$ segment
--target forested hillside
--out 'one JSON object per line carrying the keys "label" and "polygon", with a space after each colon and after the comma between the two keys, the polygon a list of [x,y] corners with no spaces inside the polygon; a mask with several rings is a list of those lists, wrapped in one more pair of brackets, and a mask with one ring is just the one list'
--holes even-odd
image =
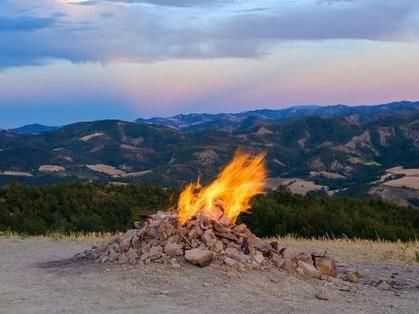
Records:
{"label": "forested hillside", "polygon": [[[133,227],[134,221],[141,220],[141,215],[153,213],[159,210],[167,210],[176,204],[178,193],[144,185],[114,186],[107,186],[95,184],[73,184],[53,186],[35,187],[14,185],[0,189],[0,231],[14,231],[31,235],[47,233],[51,231],[71,232],[110,231],[108,232],[124,231]],[[362,200],[334,197],[302,196],[294,195],[282,189],[256,198],[249,213],[240,217],[254,232],[261,236],[271,236],[291,234],[307,237],[329,236],[334,237],[356,237],[372,239],[409,240],[417,238],[419,234],[419,210],[397,206],[380,201],[367,199]]]}

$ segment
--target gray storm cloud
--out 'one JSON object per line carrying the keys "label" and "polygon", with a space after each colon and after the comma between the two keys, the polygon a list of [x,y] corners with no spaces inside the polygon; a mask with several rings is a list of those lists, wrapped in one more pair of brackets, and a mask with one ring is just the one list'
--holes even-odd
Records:
{"label": "gray storm cloud", "polygon": [[[23,65],[42,64],[52,59],[64,59],[73,62],[114,62],[114,60],[126,60],[134,62],[147,62],[170,59],[207,58],[257,58],[269,52],[270,47],[281,41],[307,40],[350,39],[393,41],[405,40],[407,34],[417,39],[419,5],[418,1],[380,1],[376,0],[332,1],[292,2],[280,3],[274,1],[258,2],[257,6],[247,1],[244,6],[232,1],[222,3],[218,1],[175,0],[171,1],[155,0],[134,1],[130,0],[98,0],[85,2],[84,5],[89,4],[90,14],[83,22],[73,17],[70,12],[58,7],[49,16],[41,15],[43,6],[48,7],[48,1],[40,0],[31,12],[20,15],[21,7],[14,7],[12,2],[0,2],[0,8],[4,13],[0,17],[0,67],[10,67]],[[158,6],[115,6],[110,2],[137,3],[150,3]],[[220,4],[210,9],[206,6],[216,3]]]}

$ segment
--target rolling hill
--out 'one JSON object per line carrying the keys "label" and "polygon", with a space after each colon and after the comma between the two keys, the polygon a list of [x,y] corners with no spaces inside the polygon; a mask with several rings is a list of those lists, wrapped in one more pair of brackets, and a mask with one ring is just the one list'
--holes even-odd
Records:
{"label": "rolling hill", "polygon": [[315,105],[309,106],[298,106],[275,110],[264,109],[235,113],[205,114],[191,113],[193,114],[182,114],[166,118],[137,119],[137,122],[158,125],[164,125],[175,129],[192,132],[211,128],[215,129],[228,131],[246,128],[253,126],[263,121],[268,123],[272,121],[286,121],[315,116],[320,117],[350,117],[361,122],[368,122],[389,117],[405,117],[415,113],[419,112],[419,102],[402,101],[385,104],[369,106],[348,106],[344,105],[324,106],[319,106]]}
{"label": "rolling hill", "polygon": [[[229,159],[239,146],[251,151],[266,151],[271,185],[284,184],[303,193],[312,190],[330,193],[357,195],[369,193],[384,196],[388,194],[388,189],[396,191],[407,188],[410,192],[404,201],[414,205],[419,194],[409,186],[397,186],[387,183],[385,194],[380,190],[389,178],[384,177],[389,169],[394,167],[419,168],[419,103],[404,102],[374,107],[357,108],[338,106],[334,108],[305,107],[294,109],[300,112],[298,116],[293,113],[275,113],[266,110],[240,114],[203,115],[179,116],[175,126],[161,120],[129,122],[116,120],[107,120],[77,123],[37,134],[20,134],[9,131],[0,131],[0,184],[15,182],[38,184],[94,180],[119,184],[134,182],[144,182],[162,186],[171,186],[184,184],[200,176],[204,182],[214,178],[220,169]],[[403,173],[397,173],[397,178],[403,177]]]}
{"label": "rolling hill", "polygon": [[11,132],[21,134],[38,134],[56,129],[58,127],[49,126],[41,125],[43,124],[33,123],[35,124],[30,124],[26,125],[16,128],[10,130]]}

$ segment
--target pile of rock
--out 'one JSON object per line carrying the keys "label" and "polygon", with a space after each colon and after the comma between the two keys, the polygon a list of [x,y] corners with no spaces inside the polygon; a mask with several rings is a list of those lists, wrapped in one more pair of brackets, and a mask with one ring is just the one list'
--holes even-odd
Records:
{"label": "pile of rock", "polygon": [[186,262],[202,267],[212,264],[234,267],[240,270],[251,269],[261,269],[271,267],[278,267],[308,277],[319,278],[323,275],[336,276],[336,269],[334,261],[330,258],[324,255],[313,254],[309,256],[303,253],[293,257],[284,257],[285,248],[281,248],[278,241],[271,241],[259,238],[255,235],[243,224],[236,225],[232,224],[224,224],[219,221],[202,216],[195,217],[182,226],[178,224],[176,214],[171,212],[158,212],[157,214],[145,217],[141,224],[137,224],[135,229],[130,230],[123,234],[114,238],[106,244],[86,251],[76,257],[81,258],[89,258],[101,263],[109,262],[121,264],[160,263],[170,264],[174,267],[179,267]]}

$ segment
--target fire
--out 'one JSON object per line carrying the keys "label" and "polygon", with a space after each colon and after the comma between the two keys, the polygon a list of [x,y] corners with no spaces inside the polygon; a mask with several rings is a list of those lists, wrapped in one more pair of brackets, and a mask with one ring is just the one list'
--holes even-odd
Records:
{"label": "fire", "polygon": [[264,160],[266,153],[254,155],[238,150],[231,162],[225,167],[214,181],[209,186],[201,186],[199,182],[190,184],[185,189],[180,196],[178,204],[178,221],[182,225],[198,214],[206,216],[212,219],[220,219],[234,223],[238,217],[240,213],[245,212],[250,208],[250,201],[255,195],[263,193],[266,179],[267,172]]}

